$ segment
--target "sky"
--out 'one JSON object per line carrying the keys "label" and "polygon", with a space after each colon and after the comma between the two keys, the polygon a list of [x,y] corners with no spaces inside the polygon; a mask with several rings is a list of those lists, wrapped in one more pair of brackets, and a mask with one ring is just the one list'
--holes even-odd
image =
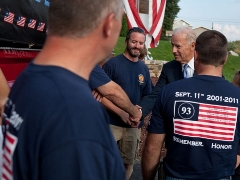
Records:
{"label": "sky", "polygon": [[206,28],[211,29],[217,30],[224,34],[229,41],[235,41],[240,40],[240,0],[180,0],[178,4],[181,10],[178,12],[176,20],[182,19],[183,20],[190,24],[195,28],[202,26]]}

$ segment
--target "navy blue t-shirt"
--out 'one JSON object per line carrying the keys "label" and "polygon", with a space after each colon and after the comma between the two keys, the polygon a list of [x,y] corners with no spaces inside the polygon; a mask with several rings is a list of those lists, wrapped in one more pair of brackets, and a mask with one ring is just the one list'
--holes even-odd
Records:
{"label": "navy blue t-shirt", "polygon": [[237,149],[239,142],[240,131],[239,118],[240,96],[240,89],[236,87],[227,81],[220,77],[208,76],[202,75],[174,82],[162,88],[158,95],[157,99],[152,112],[152,116],[147,131],[151,133],[161,134],[166,133],[165,145],[167,150],[166,156],[164,160],[167,176],[183,179],[205,179],[214,180],[223,178],[234,174],[234,170],[236,162]]}
{"label": "navy blue t-shirt", "polygon": [[[132,104],[136,105],[141,102],[142,97],[143,97],[149,94],[152,90],[152,83],[150,78],[150,74],[148,68],[142,61],[138,60],[137,62],[133,62],[128,59],[123,55],[119,55],[111,59],[104,64],[103,68],[106,73],[110,78],[112,80],[121,86],[122,88],[128,96]],[[123,122],[120,117],[116,114],[112,112],[108,111],[108,112],[110,116],[110,124],[123,127],[131,127]]]}
{"label": "navy blue t-shirt", "polygon": [[90,75],[89,81],[89,85],[92,90],[93,90],[105,84],[106,84],[111,81],[111,80],[101,67],[98,64],[92,71]]}
{"label": "navy blue t-shirt", "polygon": [[76,179],[89,180],[104,179],[121,180],[125,179],[125,172],[120,154],[109,128],[108,121],[108,116],[105,110],[101,106],[93,97],[87,81],[75,74],[63,68],[54,66],[42,66],[31,63],[21,74],[13,85],[9,98],[6,104],[4,119],[10,124],[5,138],[4,163],[3,171],[5,175],[11,177],[10,171],[13,175],[15,180],[22,179],[36,180],[41,179],[47,180]]}

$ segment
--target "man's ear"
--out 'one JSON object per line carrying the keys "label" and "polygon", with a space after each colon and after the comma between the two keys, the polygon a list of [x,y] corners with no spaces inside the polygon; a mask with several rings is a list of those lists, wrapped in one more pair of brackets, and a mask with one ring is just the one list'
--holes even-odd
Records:
{"label": "man's ear", "polygon": [[105,21],[103,27],[103,32],[105,37],[109,37],[111,34],[113,30],[113,24],[114,24],[113,22],[115,17],[114,13],[110,13],[110,15],[109,13],[105,19]]}
{"label": "man's ear", "polygon": [[224,65],[226,63],[228,59],[228,55],[226,55],[226,60],[225,58]]}
{"label": "man's ear", "polygon": [[198,53],[195,49],[194,51],[194,61],[197,62],[198,60]]}
{"label": "man's ear", "polygon": [[197,43],[193,42],[192,41],[191,46],[193,49],[194,51],[195,49],[195,44]]}

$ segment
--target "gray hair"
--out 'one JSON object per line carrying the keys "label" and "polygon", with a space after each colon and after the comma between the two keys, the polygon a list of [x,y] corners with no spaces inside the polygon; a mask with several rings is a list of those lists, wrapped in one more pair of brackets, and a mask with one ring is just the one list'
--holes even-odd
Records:
{"label": "gray hair", "polygon": [[179,34],[185,34],[189,45],[190,44],[193,42],[196,42],[196,34],[192,28],[185,26],[180,26],[182,27],[175,28],[172,33],[172,35]]}
{"label": "gray hair", "polygon": [[109,13],[114,13],[116,19],[121,18],[121,13],[123,6],[122,0],[95,0],[91,1],[87,0],[51,0],[50,5],[48,17],[48,34],[50,35],[74,38],[80,38],[85,36],[92,32]]}

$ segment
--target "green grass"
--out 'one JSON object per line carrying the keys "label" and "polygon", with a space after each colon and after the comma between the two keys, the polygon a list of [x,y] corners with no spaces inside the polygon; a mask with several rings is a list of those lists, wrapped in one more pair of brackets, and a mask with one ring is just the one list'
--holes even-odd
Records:
{"label": "green grass", "polygon": [[[159,45],[157,48],[153,48],[149,49],[149,52],[151,52],[151,56],[152,56],[154,60],[164,60],[169,61],[174,59],[171,49],[171,45],[170,41],[162,41],[164,40],[160,41]],[[223,73],[225,77],[225,79],[231,82],[236,70],[240,69],[240,56],[236,57],[231,55],[229,55],[227,63],[224,66]],[[114,49],[115,56],[123,53],[125,49],[125,37],[119,37],[118,41]]]}

